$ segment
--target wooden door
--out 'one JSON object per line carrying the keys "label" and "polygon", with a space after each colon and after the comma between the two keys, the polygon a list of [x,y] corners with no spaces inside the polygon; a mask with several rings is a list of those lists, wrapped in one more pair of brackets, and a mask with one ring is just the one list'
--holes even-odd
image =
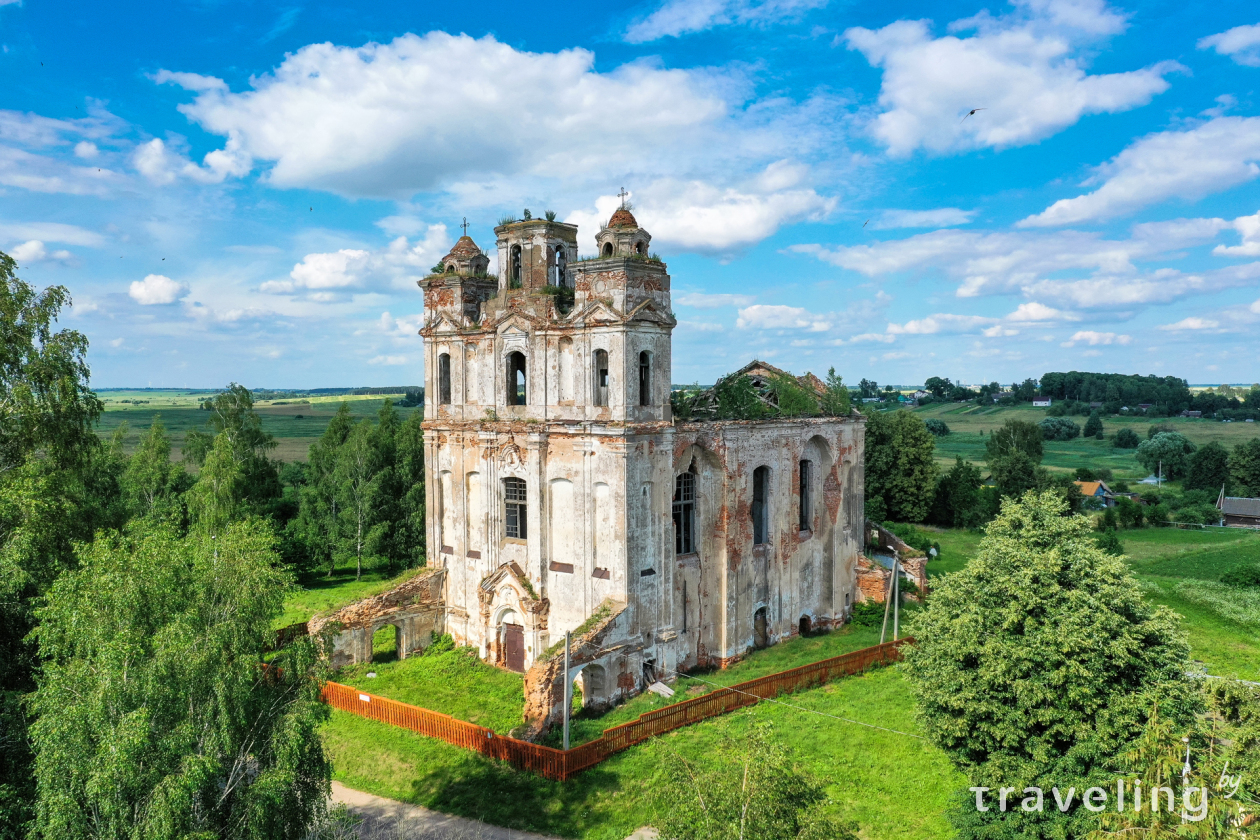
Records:
{"label": "wooden door", "polygon": [[522,673],[525,669],[524,627],[520,625],[505,623],[503,626],[504,634],[505,664],[508,669]]}

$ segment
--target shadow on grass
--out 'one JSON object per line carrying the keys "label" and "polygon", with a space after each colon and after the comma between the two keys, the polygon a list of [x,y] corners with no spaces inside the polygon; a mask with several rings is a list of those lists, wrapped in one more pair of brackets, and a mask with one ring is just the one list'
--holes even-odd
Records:
{"label": "shadow on grass", "polygon": [[[609,830],[609,814],[595,812],[591,807],[594,796],[615,796],[622,789],[619,775],[597,766],[564,783],[551,781],[479,756],[464,765],[459,774],[443,774],[440,780],[431,775],[414,781],[413,794],[416,799],[430,802],[434,809],[475,819],[512,829],[569,837],[587,836],[594,828]],[[623,837],[638,826],[629,826],[608,835]],[[646,822],[646,813],[634,815]]]}

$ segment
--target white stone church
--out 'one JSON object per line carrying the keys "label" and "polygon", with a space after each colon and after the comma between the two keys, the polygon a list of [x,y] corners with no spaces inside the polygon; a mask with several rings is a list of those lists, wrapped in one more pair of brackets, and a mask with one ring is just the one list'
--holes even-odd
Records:
{"label": "white stone church", "polygon": [[532,218],[496,227],[499,276],[487,275],[489,260],[468,235],[462,236],[434,274],[419,282],[425,294],[425,408],[429,566],[444,569],[445,628],[459,643],[477,646],[488,661],[532,675],[533,716],[550,716],[556,707],[557,649],[567,631],[578,631],[573,664],[587,704],[604,705],[682,669],[729,663],[754,648],[844,621],[856,593],[856,568],[863,537],[863,424],[862,417],[675,423],[670,409],[672,312],[668,268],[649,252],[651,237],[623,206],[595,236],[596,257],[579,260],[576,225]]}

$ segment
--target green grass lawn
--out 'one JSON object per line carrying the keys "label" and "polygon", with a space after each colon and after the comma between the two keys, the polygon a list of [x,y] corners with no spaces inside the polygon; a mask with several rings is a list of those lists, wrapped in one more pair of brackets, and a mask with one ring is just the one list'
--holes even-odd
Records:
{"label": "green grass lawn", "polygon": [[[772,702],[763,702],[752,708],[687,727],[618,754],[567,783],[551,782],[436,740],[336,711],[324,729],[325,743],[334,764],[334,778],[352,788],[512,828],[592,840],[620,840],[652,819],[651,791],[658,790],[662,762],[673,753],[702,764],[720,738],[741,738],[755,721],[770,721],[791,749],[800,765],[823,780],[839,814],[860,824],[867,840],[936,840],[953,834],[943,815],[949,794],[966,783],[939,750],[915,738],[859,726]],[[884,668],[783,697],[784,701],[806,709],[917,734],[908,685],[895,668]]]}
{"label": "green grass lawn", "polygon": [[[850,624],[832,632],[809,637],[798,637],[754,653],[744,660],[723,670],[700,671],[679,677],[669,686],[675,690],[675,696],[669,699],[645,692],[601,714],[579,711],[571,719],[571,745],[577,745],[600,737],[605,729],[634,720],[644,713],[707,693],[717,686],[728,686],[879,644],[879,628],[867,628]],[[557,747],[562,744],[561,732],[556,731],[549,734],[546,744]],[[575,690],[575,706],[578,700]]]}
{"label": "green grass lawn", "polygon": [[388,591],[422,570],[418,569],[409,570],[397,576],[390,576],[380,569],[365,569],[360,580],[355,581],[355,567],[351,565],[336,568],[331,577],[320,572],[303,578],[299,583],[300,589],[286,598],[284,612],[272,624],[277,628],[308,620],[317,613],[333,611],[360,599]]}
{"label": "green grass lawn", "polygon": [[463,648],[415,656],[399,661],[392,654],[392,639],[381,661],[343,668],[333,676],[334,681],[353,686],[363,691],[440,712],[505,734],[523,722],[523,676],[481,662],[475,648]]}
{"label": "green grass lawn", "polygon": [[[154,416],[159,415],[172,440],[172,460],[180,461],[180,450],[186,433],[192,429],[205,431],[209,413],[198,408],[201,401],[214,395],[215,391],[187,390],[120,390],[99,393],[106,409],[97,424],[97,433],[106,439],[125,421],[130,429],[124,447],[129,453],[136,446],[141,434],[151,426]],[[311,443],[322,434],[343,401],[349,403],[354,418],[375,417],[387,395],[348,395],[332,397],[306,397],[287,400],[257,402],[254,407],[261,418],[263,429],[275,437],[277,444],[271,456],[283,461],[306,460]],[[414,409],[399,408],[396,404],[395,409],[404,417]],[[391,397],[397,404],[400,394]]]}

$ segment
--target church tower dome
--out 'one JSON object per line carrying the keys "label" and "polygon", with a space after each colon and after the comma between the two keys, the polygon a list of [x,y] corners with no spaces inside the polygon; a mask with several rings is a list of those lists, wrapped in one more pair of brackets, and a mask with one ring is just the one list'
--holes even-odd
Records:
{"label": "church tower dome", "polygon": [[627,257],[639,257],[644,258],[648,257],[651,235],[640,227],[629,207],[625,205],[623,192],[623,203],[612,215],[596,236],[598,258]]}

